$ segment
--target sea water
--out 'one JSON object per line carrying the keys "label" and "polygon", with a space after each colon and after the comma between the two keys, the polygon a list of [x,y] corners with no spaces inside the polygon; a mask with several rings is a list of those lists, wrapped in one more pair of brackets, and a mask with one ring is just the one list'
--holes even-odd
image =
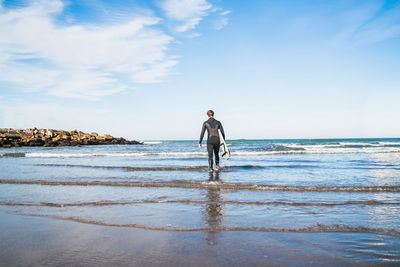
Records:
{"label": "sea water", "polygon": [[[15,214],[46,217],[111,227],[139,228],[154,231],[193,232],[202,231],[212,233],[213,243],[218,242],[218,233],[229,232],[265,232],[315,234],[337,233],[336,248],[350,258],[378,262],[400,262],[400,139],[331,139],[227,140],[231,153],[231,158],[221,158],[222,171],[208,174],[206,149],[198,149],[197,141],[150,141],[140,145],[113,145],[46,148],[42,147],[0,148],[0,211]],[[347,237],[350,236],[355,247],[349,248]]]}

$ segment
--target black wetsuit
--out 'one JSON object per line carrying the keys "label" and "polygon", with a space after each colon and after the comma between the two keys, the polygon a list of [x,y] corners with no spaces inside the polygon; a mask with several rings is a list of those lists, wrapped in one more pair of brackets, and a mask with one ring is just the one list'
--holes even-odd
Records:
{"label": "black wetsuit", "polygon": [[225,140],[225,135],[221,122],[218,121],[213,118],[209,118],[208,120],[203,123],[203,126],[201,132],[200,139],[200,143],[201,145],[204,135],[206,128],[208,133],[207,142],[207,149],[209,158],[209,167],[212,168],[213,158],[213,153],[215,156],[215,161],[218,166],[219,162],[219,156],[220,140],[218,132],[218,128],[220,130],[223,137]]}

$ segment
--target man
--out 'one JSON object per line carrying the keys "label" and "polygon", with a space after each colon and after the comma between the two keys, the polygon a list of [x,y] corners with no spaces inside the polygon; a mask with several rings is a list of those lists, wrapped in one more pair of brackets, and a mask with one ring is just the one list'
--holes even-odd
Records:
{"label": "man", "polygon": [[[202,148],[202,142],[206,128],[208,133],[207,143],[208,159],[208,163],[209,171],[212,172],[213,170],[217,171],[220,169],[219,164],[219,156],[220,140],[218,130],[220,130],[223,137],[225,140],[225,134],[222,125],[218,120],[214,119],[214,111],[208,110],[206,115],[210,118],[202,124],[203,126],[201,132],[200,138],[199,147]],[[213,168],[213,153],[215,156],[215,168]]]}

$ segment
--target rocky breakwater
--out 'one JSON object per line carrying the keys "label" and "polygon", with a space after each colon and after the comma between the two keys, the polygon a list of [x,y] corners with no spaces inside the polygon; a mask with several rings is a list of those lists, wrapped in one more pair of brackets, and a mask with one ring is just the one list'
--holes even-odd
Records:
{"label": "rocky breakwater", "polygon": [[47,129],[9,129],[0,128],[0,147],[10,148],[8,147],[35,146],[43,146],[47,147],[64,146],[96,145],[125,144],[143,144],[140,142],[127,140],[121,137],[117,138],[107,134],[101,136],[94,132],[89,134],[76,130],[70,131]]}

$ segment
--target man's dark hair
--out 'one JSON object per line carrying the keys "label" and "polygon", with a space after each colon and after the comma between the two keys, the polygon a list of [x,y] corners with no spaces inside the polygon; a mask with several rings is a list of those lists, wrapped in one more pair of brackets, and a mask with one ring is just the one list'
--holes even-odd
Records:
{"label": "man's dark hair", "polygon": [[214,111],[212,110],[208,110],[207,113],[208,116],[210,117],[214,116]]}

